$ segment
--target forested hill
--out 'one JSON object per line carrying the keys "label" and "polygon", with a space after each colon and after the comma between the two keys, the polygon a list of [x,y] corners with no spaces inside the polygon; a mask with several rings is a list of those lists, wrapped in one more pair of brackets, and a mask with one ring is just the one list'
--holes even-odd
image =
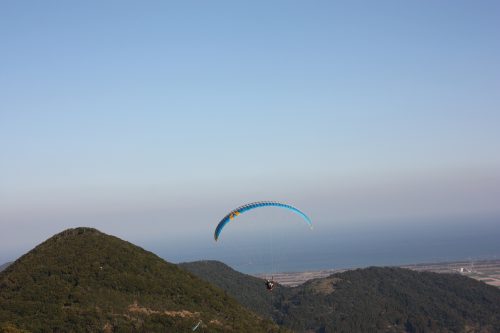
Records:
{"label": "forested hill", "polygon": [[5,263],[1,265],[0,266],[0,272],[7,268],[11,263],[12,265],[12,262],[8,262],[6,263]]}
{"label": "forested hill", "polygon": [[243,307],[223,291],[172,264],[166,262],[155,255],[129,243],[91,228],[78,228],[67,230],[54,236],[20,258],[0,273],[0,332],[188,332],[198,323],[201,332],[276,332],[280,329],[270,322],[261,319]]}
{"label": "forested hill", "polygon": [[180,267],[189,271],[199,277],[226,291],[239,301],[243,305],[262,316],[270,319],[274,310],[272,305],[274,297],[282,293],[286,293],[290,288],[278,285],[274,289],[272,295],[265,287],[264,281],[259,278],[241,273],[233,269],[222,262],[206,260],[204,261],[199,261],[179,264]]}
{"label": "forested hill", "polygon": [[[278,323],[299,332],[499,332],[500,324],[500,289],[457,274],[441,274],[426,272],[419,272],[398,268],[381,268],[373,267],[348,271],[332,275],[326,278],[313,280],[294,288],[283,288],[273,295],[273,318]],[[253,283],[265,291],[263,286],[254,282],[254,278],[234,271],[217,262],[196,262],[182,266],[206,280],[218,285],[254,311],[268,307],[268,299],[262,298],[261,303],[245,302],[247,292],[253,295],[258,292],[252,288]],[[228,274],[236,284],[221,281],[220,274]]]}
{"label": "forested hill", "polygon": [[299,332],[497,332],[500,325],[500,289],[459,275],[418,272],[397,268],[371,268],[348,271],[322,279],[313,280],[294,288],[279,287],[272,293],[267,292],[262,280],[234,271],[222,263],[211,261],[174,265],[132,244],[90,228],[77,228],[67,230],[52,237],[29,252],[0,273],[0,332],[188,332],[198,323],[201,332],[276,332],[284,330],[265,320],[261,319],[238,303],[234,298],[256,312],[272,317],[277,323]]}

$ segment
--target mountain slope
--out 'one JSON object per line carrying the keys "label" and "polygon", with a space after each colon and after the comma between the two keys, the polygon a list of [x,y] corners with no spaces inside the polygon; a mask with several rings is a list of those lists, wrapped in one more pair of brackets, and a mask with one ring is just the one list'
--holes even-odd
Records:
{"label": "mountain slope", "polygon": [[271,318],[273,310],[272,302],[283,293],[286,293],[289,288],[279,285],[276,286],[271,294],[266,288],[263,280],[259,278],[241,273],[220,262],[216,261],[204,260],[206,261],[199,261],[179,264],[180,267],[187,270],[206,281],[226,291],[230,294],[241,304],[262,316],[267,318]]}
{"label": "mountain slope", "polygon": [[[441,274],[426,272],[419,272],[398,268],[377,268],[373,267],[334,274],[329,277],[309,281],[295,288],[282,288],[274,297],[273,319],[278,323],[299,332],[470,332],[495,332],[500,326],[500,293],[499,289],[457,274]],[[242,288],[229,284],[218,283],[222,263],[205,262],[203,269],[196,268],[201,263],[191,263],[189,269],[204,279],[220,286],[235,298],[242,300],[253,278],[245,281],[247,275],[229,271],[233,280],[240,281]],[[267,306],[266,302],[244,304],[255,311]]]}
{"label": "mountain slope", "polygon": [[49,239],[16,261],[0,274],[0,322],[3,326],[39,332],[110,331],[171,332],[188,331],[201,320],[201,329],[206,332],[266,332],[279,330],[272,324],[260,319],[245,309],[225,293],[191,274],[134,245],[90,228],[78,228],[67,230]]}
{"label": "mountain slope", "polygon": [[405,330],[411,332],[431,331],[436,332],[465,332],[469,331],[494,332],[500,325],[500,290],[469,278],[455,274],[441,274],[426,272],[416,272],[399,268],[374,268],[361,269],[335,274],[327,278],[310,281],[296,288],[294,295],[281,304],[282,316],[277,321],[296,330],[309,329],[332,331],[398,331]]}
{"label": "mountain slope", "polygon": [[5,263],[1,265],[0,266],[0,272],[4,270],[10,265],[12,264],[12,262],[8,262],[6,263]]}

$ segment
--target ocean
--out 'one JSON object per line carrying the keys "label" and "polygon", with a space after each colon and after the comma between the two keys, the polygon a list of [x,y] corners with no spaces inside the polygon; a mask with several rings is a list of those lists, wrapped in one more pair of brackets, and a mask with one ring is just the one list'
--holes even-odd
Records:
{"label": "ocean", "polygon": [[233,228],[225,233],[220,241],[216,243],[210,237],[209,241],[199,235],[179,243],[149,245],[151,250],[170,262],[182,262],[200,260],[219,260],[241,272],[252,274],[270,274],[274,272],[293,272],[328,269],[334,269],[376,266],[388,266],[463,260],[500,259],[500,218],[490,217],[479,219],[462,219],[434,221],[430,220],[400,223],[376,223],[361,225],[320,224],[312,231],[301,226],[266,229],[260,233],[257,227],[247,230]]}

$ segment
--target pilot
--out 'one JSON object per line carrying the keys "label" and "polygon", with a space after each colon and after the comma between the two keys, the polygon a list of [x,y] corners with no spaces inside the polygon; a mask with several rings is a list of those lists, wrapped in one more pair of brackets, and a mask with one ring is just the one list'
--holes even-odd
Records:
{"label": "pilot", "polygon": [[266,279],[265,283],[267,290],[272,291],[273,287],[274,289],[275,283],[272,278],[271,280]]}

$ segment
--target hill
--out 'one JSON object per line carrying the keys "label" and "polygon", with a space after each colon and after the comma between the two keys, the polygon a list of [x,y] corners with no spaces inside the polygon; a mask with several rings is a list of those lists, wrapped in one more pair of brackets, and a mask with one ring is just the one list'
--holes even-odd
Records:
{"label": "hill", "polygon": [[[497,332],[500,325],[500,290],[496,288],[457,274],[442,274],[427,272],[417,272],[400,268],[384,268],[372,267],[337,273],[325,278],[312,280],[293,288],[282,287],[279,293],[274,294],[272,315],[274,320],[279,324],[299,332]],[[246,293],[254,294],[258,292],[251,287],[255,278],[247,279],[247,275],[221,268],[221,263],[207,262],[182,265],[204,279],[224,288],[228,293],[256,312],[267,306],[268,301],[256,302],[244,302]],[[231,276],[230,280],[239,281],[240,286],[228,283],[222,283],[219,275],[225,271]]]}
{"label": "hill", "polygon": [[271,318],[274,310],[273,302],[275,298],[280,297],[281,294],[286,293],[289,289],[278,284],[274,289],[272,295],[266,288],[262,279],[236,271],[222,262],[206,260],[204,261],[199,261],[179,264],[180,267],[189,271],[195,275],[226,291],[230,294],[241,304],[262,316],[267,318]]}
{"label": "hill", "polygon": [[41,332],[172,332],[191,331],[192,327],[201,321],[200,329],[206,332],[258,332],[279,331],[277,326],[258,317],[240,305],[223,291],[185,271],[132,244],[90,228],[77,228],[67,230],[54,236],[20,258],[0,274],[0,331],[22,332],[26,331]]}
{"label": "hill", "polygon": [[1,265],[0,266],[0,272],[4,270],[11,264],[12,264],[12,262],[8,262],[6,263],[5,263]]}

